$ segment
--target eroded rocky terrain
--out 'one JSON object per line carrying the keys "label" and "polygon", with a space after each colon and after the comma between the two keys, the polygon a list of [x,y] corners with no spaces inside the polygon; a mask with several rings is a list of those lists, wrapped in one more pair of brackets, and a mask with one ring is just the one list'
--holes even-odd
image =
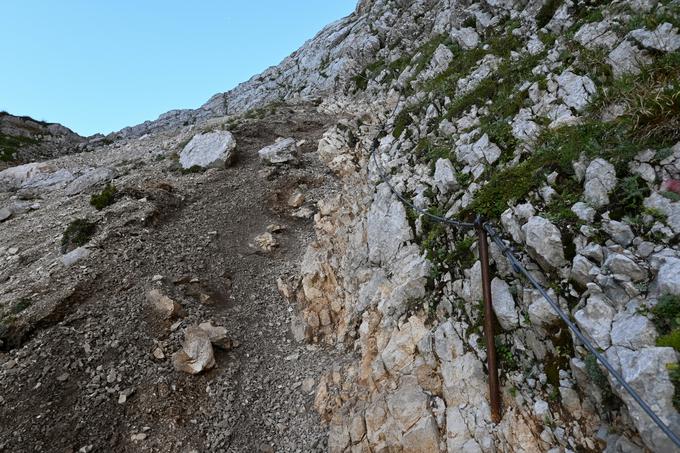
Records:
{"label": "eroded rocky terrain", "polygon": [[[503,407],[500,423],[492,421],[488,397],[480,270],[475,231],[442,226],[412,208],[471,222],[478,214],[487,219],[592,343],[674,432],[680,432],[678,350],[680,346],[680,79],[680,6],[677,1],[631,0],[614,2],[518,1],[363,0],[352,15],[330,25],[283,62],[195,110],[174,111],[91,144],[93,151],[1,171],[0,273],[3,351],[0,356],[0,447],[13,451],[353,451],[456,452],[679,451],[566,327],[544,299],[492,243],[492,284]],[[380,176],[378,165],[408,203],[403,203]]]}

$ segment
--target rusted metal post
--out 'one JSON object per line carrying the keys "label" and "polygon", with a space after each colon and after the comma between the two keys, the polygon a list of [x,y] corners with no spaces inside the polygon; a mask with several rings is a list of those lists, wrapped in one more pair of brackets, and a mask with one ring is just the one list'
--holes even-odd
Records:
{"label": "rusted metal post", "polygon": [[499,423],[501,419],[501,406],[495,344],[492,300],[490,280],[488,242],[487,234],[483,226],[482,220],[479,216],[475,222],[475,228],[477,229],[479,257],[481,264],[482,288],[485,311],[484,328],[487,350],[487,358],[489,389],[489,395],[492,419],[495,423]]}

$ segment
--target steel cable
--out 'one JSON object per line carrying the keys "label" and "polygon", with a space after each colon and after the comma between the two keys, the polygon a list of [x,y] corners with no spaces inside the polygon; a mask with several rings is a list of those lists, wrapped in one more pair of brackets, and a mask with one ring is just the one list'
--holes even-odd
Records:
{"label": "steel cable", "polygon": [[[490,237],[499,248],[516,272],[523,274],[549,304],[562,320],[588,350],[607,370],[673,443],[680,448],[680,439],[659,417],[634,389],[629,385],[621,375],[609,362],[591,343],[553,299],[536,279],[524,266],[514,254],[511,249],[503,240],[490,223],[486,222],[481,225]],[[454,219],[438,216],[416,206],[407,199],[393,186],[384,170],[378,161],[376,154],[379,147],[379,141],[376,137],[372,145],[370,153],[381,180],[388,186],[391,191],[401,202],[414,211],[436,222],[447,224],[459,228],[474,228],[475,224]],[[395,114],[401,100],[401,96],[391,115]],[[382,126],[381,132],[386,133],[386,125]]]}

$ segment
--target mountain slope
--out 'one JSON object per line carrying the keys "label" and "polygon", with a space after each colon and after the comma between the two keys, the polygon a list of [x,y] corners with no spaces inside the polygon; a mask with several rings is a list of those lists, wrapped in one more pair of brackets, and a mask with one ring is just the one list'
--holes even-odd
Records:
{"label": "mountain slope", "polygon": [[[566,326],[532,284],[508,261],[500,244],[509,248],[594,346],[675,432],[680,432],[678,358],[680,327],[680,109],[680,6],[677,1],[538,1],[364,0],[352,15],[332,24],[281,63],[227,93],[218,94],[197,110],[173,111],[152,122],[127,128],[94,145],[94,152],[0,171],[0,208],[10,206],[0,234],[1,377],[0,448],[27,450],[22,438],[40,438],[32,450],[48,450],[60,432],[57,419],[84,420],[57,445],[71,449],[277,451],[548,451],[678,451]],[[502,400],[502,420],[492,420],[488,393],[481,278],[476,231],[436,223],[422,211],[471,223],[480,214],[502,233],[502,241],[490,244],[493,306]],[[241,344],[234,350],[215,353],[216,368],[191,377],[173,367],[195,325],[211,319]],[[190,142],[210,142],[205,135],[237,143],[219,162],[235,162],[235,168],[181,168],[178,155],[197,150]],[[179,305],[165,302],[174,320],[159,319],[147,297],[156,288]],[[92,194],[102,201],[101,211],[88,203]]]}

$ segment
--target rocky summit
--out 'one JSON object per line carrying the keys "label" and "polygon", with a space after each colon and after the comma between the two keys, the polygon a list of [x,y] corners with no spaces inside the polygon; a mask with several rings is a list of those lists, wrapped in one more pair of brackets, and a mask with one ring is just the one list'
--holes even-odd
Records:
{"label": "rocky summit", "polygon": [[[81,138],[62,127],[1,114],[3,168],[0,172],[0,451],[297,452],[674,452],[679,448],[600,361],[603,357],[670,430],[680,436],[680,6],[678,0],[620,0],[613,2],[561,0],[361,0],[353,14],[330,25],[279,64],[193,110],[177,110],[106,136]],[[485,319],[483,259],[472,223],[479,218],[494,233],[489,244],[492,319]],[[494,327],[499,380],[500,417],[496,418],[489,390],[485,320]]]}

